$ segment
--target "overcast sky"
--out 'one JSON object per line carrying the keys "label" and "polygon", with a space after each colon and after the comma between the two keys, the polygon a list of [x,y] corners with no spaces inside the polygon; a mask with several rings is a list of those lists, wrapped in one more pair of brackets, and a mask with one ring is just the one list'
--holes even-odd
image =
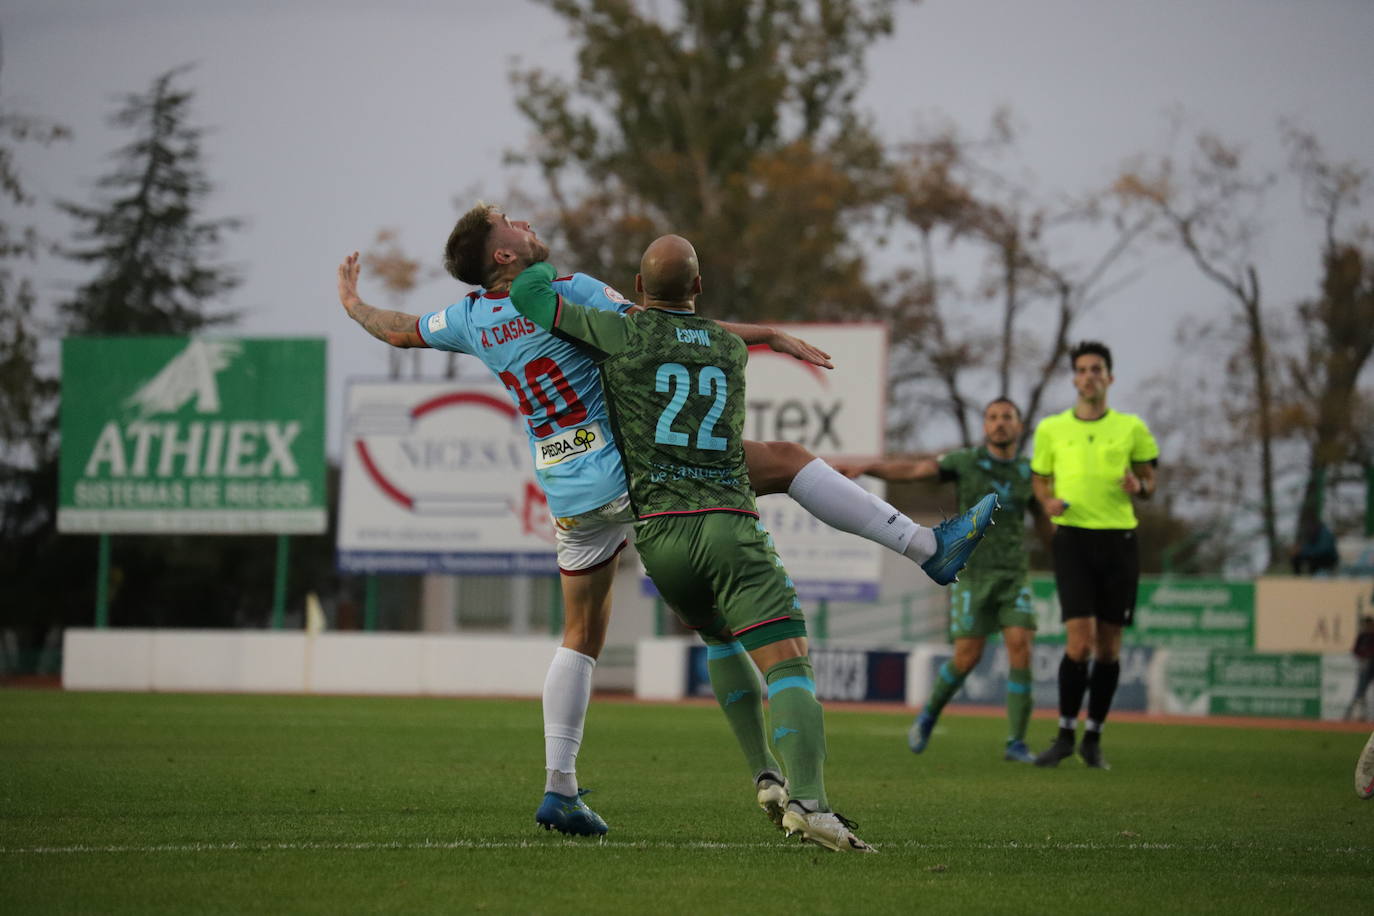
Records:
{"label": "overcast sky", "polygon": [[[501,155],[528,139],[506,76],[514,59],[570,74],[573,55],[561,19],[527,0],[392,0],[384,5],[353,0],[236,0],[2,0],[0,93],[6,109],[45,116],[73,128],[74,141],[45,150],[19,149],[22,179],[40,199],[93,200],[92,182],[108,168],[108,153],[126,140],[105,125],[118,94],[145,90],[155,75],[182,63],[198,64],[184,84],[197,92],[194,121],[214,129],[205,145],[208,172],[218,189],[209,215],[246,218],[225,252],[246,277],[228,304],[246,313],[236,333],[318,335],[329,338],[331,451],[337,451],[343,378],[385,374],[386,350],[343,316],[334,292],[334,268],[345,253],[368,245],[382,226],[398,229],[403,247],[435,269],[461,192],[499,200],[511,185]],[[1258,165],[1282,169],[1277,120],[1289,115],[1316,134],[1333,157],[1374,164],[1374,3],[1367,0],[929,0],[901,10],[895,36],[872,47],[863,102],[892,143],[909,136],[917,119],[944,116],[975,134],[998,105],[1010,106],[1022,131],[1025,166],[1045,192],[1082,192],[1101,185],[1135,152],[1166,152],[1168,111],[1181,106],[1191,120],[1243,145]],[[1223,297],[1180,259],[1159,255],[1147,260],[1145,276],[1086,318],[1077,336],[1101,336],[1118,350],[1114,405],[1130,410],[1148,376],[1168,368],[1174,327],[1181,316],[1218,309]],[[1292,184],[1274,193],[1260,259],[1270,303],[1311,295],[1317,283],[1317,228],[1303,216]],[[436,278],[418,290],[403,307],[419,314],[457,300],[466,288]],[[72,225],[41,204],[32,217],[51,236],[64,237]],[[1066,406],[1072,394],[1067,376],[1048,407]],[[363,295],[386,306],[379,286],[363,276]],[[64,281],[49,271],[38,276],[53,298]],[[559,265],[595,273],[597,265]],[[603,278],[624,288],[632,278]]]}

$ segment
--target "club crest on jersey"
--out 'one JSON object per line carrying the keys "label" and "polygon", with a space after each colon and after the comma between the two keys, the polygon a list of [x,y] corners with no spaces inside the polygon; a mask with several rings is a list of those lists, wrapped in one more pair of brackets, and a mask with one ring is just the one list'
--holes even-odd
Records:
{"label": "club crest on jersey", "polygon": [[592,423],[534,443],[536,467],[542,470],[566,461],[602,449],[606,442],[599,423]]}
{"label": "club crest on jersey", "polygon": [[607,299],[618,304],[625,305],[632,305],[631,301],[625,297],[616,290],[609,286],[605,286],[603,292]]}

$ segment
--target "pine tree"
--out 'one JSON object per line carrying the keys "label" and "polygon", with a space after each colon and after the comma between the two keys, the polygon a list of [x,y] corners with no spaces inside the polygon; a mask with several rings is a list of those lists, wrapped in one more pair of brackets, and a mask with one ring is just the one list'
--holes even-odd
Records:
{"label": "pine tree", "polygon": [[[25,275],[23,265],[34,261],[40,248],[40,238],[34,227],[0,220],[0,492],[0,508],[7,504],[10,493],[10,472],[16,464],[30,466],[49,451],[55,404],[55,380],[40,373],[38,346],[39,335],[33,312],[37,301],[31,280]],[[33,142],[45,146],[69,137],[69,131],[63,126],[35,116],[9,110],[7,105],[0,104],[0,199],[9,215],[35,204],[33,196],[25,190],[14,160],[14,145]],[[11,514],[0,510],[0,531],[4,531]]]}
{"label": "pine tree", "polygon": [[74,235],[78,244],[63,251],[66,258],[95,268],[95,276],[60,307],[71,334],[186,334],[235,320],[234,312],[208,311],[210,303],[231,291],[241,281],[233,268],[215,261],[224,235],[240,226],[236,218],[202,219],[200,214],[213,188],[202,165],[201,140],[205,132],[189,123],[194,93],[175,85],[188,68],[179,66],[156,77],[146,93],[128,95],[110,121],[114,126],[135,132],[132,141],[115,152],[116,168],[96,182],[100,200],[91,207],[63,201],[61,208],[84,226]]}
{"label": "pine tree", "polygon": [[[115,168],[96,182],[96,201],[88,206],[59,201],[58,206],[80,224],[70,244],[60,247],[61,256],[91,269],[93,277],[57,306],[61,334],[188,334],[234,320],[233,313],[210,308],[240,282],[236,271],[216,261],[224,234],[238,226],[237,219],[204,219],[201,214],[212,189],[200,158],[203,130],[189,124],[193,93],[176,85],[187,68],[177,68],[157,76],[146,93],[125,96],[112,118],[114,126],[132,132],[133,140],[114,152]],[[0,380],[5,396],[0,432],[27,431],[28,439],[0,448],[0,560],[0,627],[17,631],[20,669],[50,671],[55,634],[61,626],[90,623],[95,577],[75,571],[94,570],[95,539],[59,537],[55,525],[57,477],[56,379],[43,379],[38,371],[33,291],[7,270],[0,273]],[[113,619],[118,623],[163,622],[170,606],[189,616],[182,623],[230,620],[233,613],[204,600],[203,582],[224,577],[222,569],[200,575],[201,588],[151,593],[171,579],[158,567],[197,568],[186,556],[213,554],[220,545],[208,539],[130,539],[116,554],[116,597]],[[0,238],[0,256],[31,254],[39,245],[31,233],[6,231]],[[25,202],[7,156],[0,156],[0,187],[9,202]],[[6,140],[36,122],[0,118]],[[245,552],[271,553],[269,544],[243,544]]]}
{"label": "pine tree", "polygon": [[32,669],[37,655],[26,648],[43,645],[48,630],[37,607],[33,561],[42,544],[52,544],[56,474],[56,379],[42,370],[39,348],[42,333],[34,313],[39,300],[25,267],[35,261],[43,245],[39,233],[18,215],[37,202],[24,186],[15,162],[14,149],[21,143],[51,144],[69,137],[68,128],[39,117],[11,110],[7,104],[0,103],[0,201],[6,218],[0,219],[0,628],[18,632],[19,660],[0,652],[0,671],[12,668]]}

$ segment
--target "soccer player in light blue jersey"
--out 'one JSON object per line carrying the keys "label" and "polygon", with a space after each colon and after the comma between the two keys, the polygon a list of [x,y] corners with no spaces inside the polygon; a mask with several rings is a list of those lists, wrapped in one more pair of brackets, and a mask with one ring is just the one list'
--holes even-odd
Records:
{"label": "soccer player in light blue jersey", "polygon": [[[510,284],[526,266],[549,259],[549,250],[527,222],[510,219],[497,208],[480,203],[458,219],[445,248],[445,267],[454,278],[479,288],[448,308],[420,316],[371,307],[358,296],[359,260],[354,252],[338,268],[338,293],[345,311],[373,336],[399,348],[425,347],[473,354],[500,378],[527,421],[532,459],[555,523],[565,614],[564,639],[551,664],[543,693],[546,754],[546,793],[536,816],[537,823],[569,834],[605,834],[606,823],[580,800],[574,762],[582,741],[593,669],[605,642],[616,557],[633,531],[624,467],[609,424],[596,365],[583,351],[522,318],[509,302]],[[745,442],[751,487],[759,495],[785,492],[825,524],[879,543],[920,563],[938,559],[936,532],[917,524],[793,442]],[[582,273],[555,279],[554,288],[565,300],[592,308],[624,312],[632,305],[610,286]],[[830,369],[828,355],[803,341],[766,326],[721,324],[744,339]],[[757,786],[761,801],[770,787]]]}

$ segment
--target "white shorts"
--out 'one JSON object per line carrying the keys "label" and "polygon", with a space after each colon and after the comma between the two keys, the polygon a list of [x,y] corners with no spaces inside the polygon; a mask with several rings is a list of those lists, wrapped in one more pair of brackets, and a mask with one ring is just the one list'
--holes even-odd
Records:
{"label": "white shorts", "polygon": [[586,575],[610,562],[627,544],[632,537],[634,518],[627,492],[600,508],[569,518],[554,517],[558,562],[562,575]]}

